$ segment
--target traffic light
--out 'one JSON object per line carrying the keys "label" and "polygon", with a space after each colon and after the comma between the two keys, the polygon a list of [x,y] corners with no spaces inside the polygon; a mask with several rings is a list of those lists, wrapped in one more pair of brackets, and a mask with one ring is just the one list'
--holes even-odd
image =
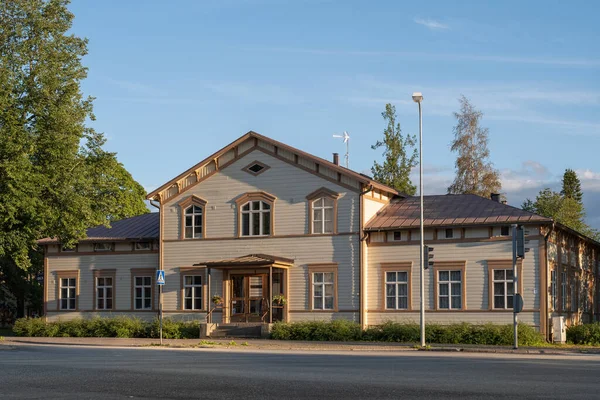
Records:
{"label": "traffic light", "polygon": [[433,267],[434,263],[433,259],[434,257],[434,253],[433,255],[434,248],[426,245],[424,245],[424,257],[423,261],[424,265],[424,269],[426,270],[430,267]]}
{"label": "traffic light", "polygon": [[524,258],[525,256],[526,249],[525,248],[525,231],[523,225],[518,225],[516,231],[516,254],[518,258]]}

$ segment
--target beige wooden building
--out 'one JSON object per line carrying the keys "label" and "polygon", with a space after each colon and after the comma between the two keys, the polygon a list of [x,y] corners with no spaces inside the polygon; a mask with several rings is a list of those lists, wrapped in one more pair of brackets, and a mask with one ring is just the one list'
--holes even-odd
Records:
{"label": "beige wooden building", "polygon": [[[156,270],[165,270],[163,309],[166,317],[220,324],[264,324],[280,321],[349,319],[367,326],[389,321],[419,321],[419,239],[418,198],[406,196],[365,176],[340,166],[336,155],[332,163],[251,131],[146,196],[160,211],[112,223],[112,228],[94,227],[75,249],[65,249],[53,238],[38,241],[45,249],[44,303],[46,317],[51,320],[93,316],[133,315],[153,319],[158,311],[158,291],[155,279]],[[598,311],[596,299],[600,244],[541,216],[500,203],[497,198],[487,199],[472,195],[425,196],[425,242],[435,248],[434,266],[426,271],[426,309],[429,322],[511,323],[512,319],[512,277],[510,223],[526,225],[529,251],[519,266],[518,291],[524,296],[524,310],[519,317],[549,336],[552,316],[565,315],[570,323],[594,319]],[[221,297],[222,304],[214,305],[213,296]]]}

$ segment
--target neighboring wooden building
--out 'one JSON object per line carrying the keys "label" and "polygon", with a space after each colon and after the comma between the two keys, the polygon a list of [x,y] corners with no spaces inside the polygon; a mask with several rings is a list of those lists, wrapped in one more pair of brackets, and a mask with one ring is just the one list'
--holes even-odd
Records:
{"label": "neighboring wooden building", "polygon": [[[227,323],[348,319],[366,326],[388,321],[418,321],[419,298],[418,199],[402,194],[367,177],[329,162],[258,134],[250,132],[147,195],[161,211],[113,223],[112,228],[89,228],[87,237],[74,249],[64,249],[53,239],[39,240],[46,249],[44,297],[46,317],[51,320],[78,316],[123,314],[154,318],[158,309],[158,292],[155,282],[155,270],[165,270],[163,309],[167,317]],[[519,289],[526,303],[520,319],[549,335],[550,317],[560,314],[568,317],[569,323],[593,320],[597,311],[597,275],[600,244],[545,218],[492,200],[470,195],[425,196],[425,241],[435,245],[435,266],[426,272],[427,320],[444,323],[457,321],[507,323],[512,322],[510,223],[525,224],[531,250],[519,265]],[[217,294],[223,299],[223,307],[215,307],[210,299]],[[286,305],[278,305],[271,299],[279,294],[287,299]]]}

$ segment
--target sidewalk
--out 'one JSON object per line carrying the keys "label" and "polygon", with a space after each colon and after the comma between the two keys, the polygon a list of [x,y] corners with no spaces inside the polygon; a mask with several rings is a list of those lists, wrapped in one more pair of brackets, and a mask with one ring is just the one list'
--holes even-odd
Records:
{"label": "sidewalk", "polygon": [[[236,338],[214,339],[164,339],[163,346],[170,348],[205,348],[251,350],[333,351],[392,352],[419,351],[414,344],[396,343],[350,342],[315,342]],[[146,347],[159,346],[161,342],[157,339],[101,338],[81,338],[59,337],[55,338],[35,337],[6,337],[4,341],[0,341],[0,347],[15,347],[31,345],[95,346],[106,347]],[[582,347],[521,347],[517,351],[508,346],[452,345],[432,344],[426,351],[466,352],[473,353],[539,354],[564,355],[581,354],[600,354],[600,348]]]}

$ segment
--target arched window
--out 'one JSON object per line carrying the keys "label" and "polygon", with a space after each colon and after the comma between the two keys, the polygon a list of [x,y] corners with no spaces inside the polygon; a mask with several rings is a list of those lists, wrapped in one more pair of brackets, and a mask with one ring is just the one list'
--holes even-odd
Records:
{"label": "arched window", "polygon": [[248,236],[271,236],[273,233],[273,206],[275,197],[262,192],[256,193],[248,193],[239,198],[237,202],[239,208],[240,230],[239,236],[243,237]]}
{"label": "arched window", "polygon": [[337,233],[337,202],[339,194],[323,187],[315,191],[307,196],[309,208],[309,229],[311,234],[330,234]]}
{"label": "arched window", "polygon": [[193,205],[185,209],[185,239],[194,238],[201,238],[203,235],[203,208],[199,206]]}
{"label": "arched window", "polygon": [[196,239],[205,237],[205,220],[206,216],[205,214],[206,210],[205,206],[207,202],[199,197],[193,195],[178,203],[181,210],[181,228],[180,239]]}

